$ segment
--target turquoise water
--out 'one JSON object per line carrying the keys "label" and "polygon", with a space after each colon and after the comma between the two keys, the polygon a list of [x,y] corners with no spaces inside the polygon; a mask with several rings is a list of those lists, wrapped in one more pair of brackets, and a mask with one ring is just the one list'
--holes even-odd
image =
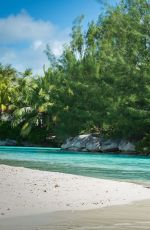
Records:
{"label": "turquoise water", "polygon": [[0,147],[0,164],[4,164],[17,166],[21,166],[29,168],[33,168],[42,170],[62,172],[67,173],[88,176],[99,178],[115,179],[119,180],[132,181],[139,183],[150,183],[150,157],[144,156],[139,156],[115,154],[86,153],[74,152],[66,152],[62,151],[58,148],[54,148],[20,147]]}

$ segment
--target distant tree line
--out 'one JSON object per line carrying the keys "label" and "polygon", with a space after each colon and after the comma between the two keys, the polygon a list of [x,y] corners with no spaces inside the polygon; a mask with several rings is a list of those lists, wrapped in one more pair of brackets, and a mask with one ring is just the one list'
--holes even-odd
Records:
{"label": "distant tree line", "polygon": [[87,30],[83,32],[82,25],[83,16],[78,17],[73,24],[70,43],[64,46],[63,54],[58,58],[52,53],[50,47],[47,46],[46,53],[50,63],[49,68],[44,70],[44,76],[33,76],[32,71],[28,68],[24,73],[20,73],[10,66],[0,65],[0,112],[1,116],[0,127],[0,138],[15,138],[19,140],[26,140],[36,143],[48,143],[59,144],[63,142],[67,137],[85,133],[99,133],[105,136],[112,137],[123,138],[137,142],[137,148],[141,150],[150,149],[150,2],[145,0],[123,0],[115,7],[108,7],[104,14],[101,14],[96,22],[89,23]]}

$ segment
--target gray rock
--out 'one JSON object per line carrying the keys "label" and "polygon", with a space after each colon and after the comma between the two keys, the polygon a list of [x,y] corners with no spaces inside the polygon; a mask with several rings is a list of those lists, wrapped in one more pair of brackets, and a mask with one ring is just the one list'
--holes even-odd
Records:
{"label": "gray rock", "polygon": [[69,138],[65,141],[67,142],[61,146],[62,149],[66,149],[75,151],[79,150],[77,151],[99,151],[100,147],[100,138],[98,137],[96,137],[91,134],[86,134],[88,135],[80,135],[73,138]]}
{"label": "gray rock", "polygon": [[116,151],[125,152],[134,152],[135,150],[135,146],[134,144],[130,142],[125,140],[121,140],[105,139],[99,136],[91,134],[88,134],[84,135],[80,135],[73,138],[69,138],[65,141],[67,142],[60,147],[64,150],[78,151],[89,152],[118,152]]}
{"label": "gray rock", "polygon": [[0,146],[5,146],[6,145],[6,141],[4,141],[0,140]]}
{"label": "gray rock", "polygon": [[100,151],[101,149],[100,138],[96,137],[91,137],[90,140],[87,141],[86,146],[86,150],[89,151],[95,151],[93,152],[97,151]]}
{"label": "gray rock", "polygon": [[17,141],[15,140],[7,139],[2,141],[1,139],[0,142],[0,146],[16,146],[17,145]]}
{"label": "gray rock", "polygon": [[119,151],[119,146],[118,148],[119,142],[120,141],[110,139],[102,141],[101,146],[101,151],[105,152],[106,151],[111,151],[116,152],[114,151]]}
{"label": "gray rock", "polygon": [[118,145],[120,151],[123,152],[134,152],[135,150],[135,145],[132,143],[128,141],[124,140],[123,140],[119,143],[119,147]]}

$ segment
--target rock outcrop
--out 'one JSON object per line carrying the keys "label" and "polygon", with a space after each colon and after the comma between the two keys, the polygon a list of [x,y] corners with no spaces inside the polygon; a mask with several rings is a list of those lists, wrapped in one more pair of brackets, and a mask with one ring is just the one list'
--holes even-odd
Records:
{"label": "rock outcrop", "polygon": [[80,135],[73,138],[69,138],[65,141],[67,142],[61,146],[61,148],[67,150],[65,149],[76,151],[99,151],[100,149],[100,138],[92,135],[90,134],[86,134],[88,135]]}
{"label": "rock outcrop", "polygon": [[16,146],[17,145],[17,141],[15,140],[7,139],[5,140],[0,140],[0,146]]}
{"label": "rock outcrop", "polygon": [[134,152],[135,150],[135,145],[132,143],[128,141],[122,140],[120,141],[122,142],[120,142],[118,147],[120,151],[125,152]]}
{"label": "rock outcrop", "polygon": [[126,140],[107,139],[100,136],[98,135],[89,134],[85,135],[80,135],[73,138],[68,138],[65,143],[61,146],[62,150],[78,151],[97,152],[135,152],[135,145],[132,143]]}

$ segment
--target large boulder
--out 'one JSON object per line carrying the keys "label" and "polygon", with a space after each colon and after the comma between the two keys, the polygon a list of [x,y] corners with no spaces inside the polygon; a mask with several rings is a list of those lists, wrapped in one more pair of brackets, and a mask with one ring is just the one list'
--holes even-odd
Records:
{"label": "large boulder", "polygon": [[67,142],[60,147],[64,150],[78,151],[97,152],[127,152],[125,153],[135,152],[135,145],[129,141],[116,139],[104,139],[104,138],[97,135],[89,134],[85,134],[87,135],[80,135],[73,138],[69,138],[65,141]]}
{"label": "large boulder", "polygon": [[135,152],[135,145],[132,143],[126,140],[120,140],[122,141],[118,144],[120,145],[118,146],[120,151],[123,152]]}
{"label": "large boulder", "polygon": [[101,150],[101,142],[99,137],[90,136],[90,137],[86,143],[86,146],[85,147],[87,151],[97,152]]}
{"label": "large boulder", "polygon": [[15,140],[7,139],[5,140],[0,140],[0,146],[16,146],[17,145],[17,141]]}
{"label": "large boulder", "polygon": [[5,146],[6,145],[6,141],[4,140],[0,140],[0,146]]}
{"label": "large boulder", "polygon": [[77,150],[80,151],[94,151],[92,152],[99,151],[100,149],[100,138],[95,136],[91,134],[86,134],[88,135],[80,135],[73,138],[69,138],[65,141],[67,142],[60,147],[63,149],[65,149],[77,151]]}
{"label": "large boulder", "polygon": [[119,141],[117,140],[107,139],[109,140],[103,140],[101,143],[101,151],[104,152],[109,152],[107,151],[114,152],[119,151],[118,144],[119,146]]}

